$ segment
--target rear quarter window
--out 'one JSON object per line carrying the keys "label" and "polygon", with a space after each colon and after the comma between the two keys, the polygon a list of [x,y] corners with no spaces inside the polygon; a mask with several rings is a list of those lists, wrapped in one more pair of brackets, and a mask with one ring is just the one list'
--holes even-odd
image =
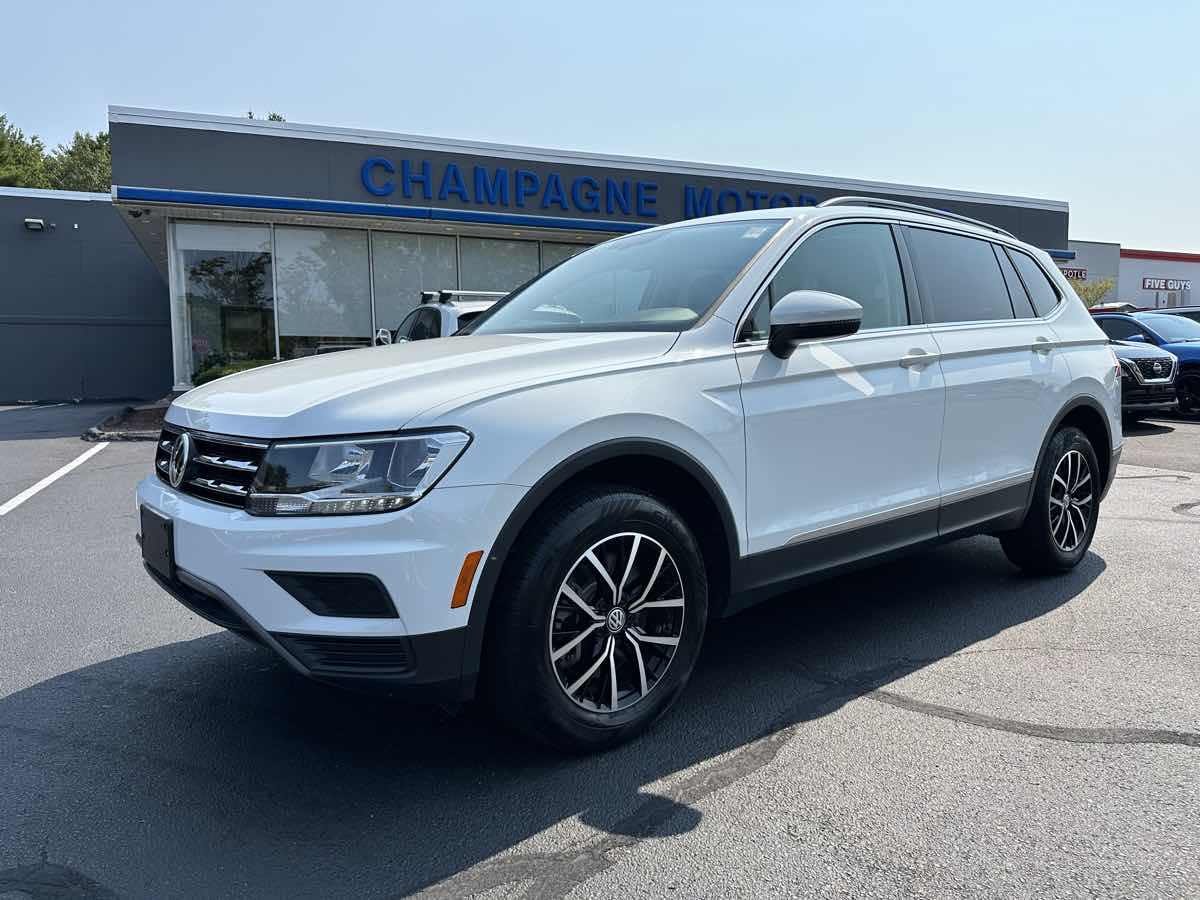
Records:
{"label": "rear quarter window", "polygon": [[1008,253],[1019,273],[1037,312],[1041,316],[1047,316],[1059,303],[1060,295],[1040,266],[1028,254],[1009,248]]}
{"label": "rear quarter window", "polygon": [[1017,318],[1033,318],[1037,316],[1031,300],[1022,283],[1004,247],[997,245],[993,246],[1004,277]]}

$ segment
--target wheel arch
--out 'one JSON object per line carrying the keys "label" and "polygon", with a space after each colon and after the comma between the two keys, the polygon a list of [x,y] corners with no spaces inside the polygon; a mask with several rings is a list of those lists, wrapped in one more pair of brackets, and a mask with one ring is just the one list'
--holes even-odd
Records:
{"label": "wheel arch", "polygon": [[1045,434],[1038,455],[1026,502],[1026,513],[1032,500],[1037,481],[1037,473],[1041,471],[1051,441],[1056,432],[1063,426],[1073,426],[1079,428],[1088,438],[1095,450],[1105,492],[1111,482],[1113,459],[1113,438],[1108,418],[1102,405],[1096,398],[1089,395],[1081,395],[1074,398],[1062,407]]}
{"label": "wheel arch", "polygon": [[[714,566],[710,574],[710,616],[719,618],[729,597],[732,573],[739,555],[738,530],[728,499],[711,473],[691,455],[670,444],[650,439],[618,439],[598,444],[573,454],[549,471],[525,494],[501,529],[488,554],[474,592],[463,650],[461,695],[472,696],[479,671],[491,603],[511,551],[538,510],[560,492],[582,484],[608,481],[644,487],[678,508],[701,545],[706,561]],[[630,464],[636,462],[640,465],[631,472]]]}

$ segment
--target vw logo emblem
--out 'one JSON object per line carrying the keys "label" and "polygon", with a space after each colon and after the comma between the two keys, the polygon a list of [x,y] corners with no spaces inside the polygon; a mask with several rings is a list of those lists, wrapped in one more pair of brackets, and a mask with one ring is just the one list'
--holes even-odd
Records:
{"label": "vw logo emblem", "polygon": [[183,481],[191,456],[192,449],[190,436],[187,432],[183,432],[176,439],[171,450],[168,473],[170,484],[177,489]]}
{"label": "vw logo emblem", "polygon": [[1153,363],[1153,370],[1156,375],[1161,375],[1164,370],[1163,364],[1157,361]]}
{"label": "vw logo emblem", "polygon": [[618,633],[624,628],[626,620],[626,611],[621,607],[614,607],[607,613],[606,622],[608,630],[613,633]]}

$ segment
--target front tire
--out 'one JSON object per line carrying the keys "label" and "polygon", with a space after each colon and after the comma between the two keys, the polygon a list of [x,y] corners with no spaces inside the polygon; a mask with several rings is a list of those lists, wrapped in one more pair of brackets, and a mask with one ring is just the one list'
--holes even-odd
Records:
{"label": "front tire", "polygon": [[1021,527],[1000,536],[1003,551],[1010,561],[1023,570],[1035,574],[1053,574],[1069,571],[1082,560],[1094,536],[1102,487],[1096,454],[1088,438],[1077,428],[1068,426],[1059,430],[1051,440],[1041,466],[1036,474],[1033,500]]}
{"label": "front tire", "polygon": [[488,629],[482,692],[501,720],[534,739],[560,750],[588,752],[613,746],[639,734],[667,710],[686,684],[697,658],[708,618],[707,573],[699,545],[682,517],[664,502],[643,490],[618,486],[593,486],[555,499],[530,522],[503,573]]}
{"label": "front tire", "polygon": [[1188,375],[1182,380],[1177,389],[1178,404],[1178,410],[1181,415],[1188,418],[1195,418],[1200,416],[1200,375]]}

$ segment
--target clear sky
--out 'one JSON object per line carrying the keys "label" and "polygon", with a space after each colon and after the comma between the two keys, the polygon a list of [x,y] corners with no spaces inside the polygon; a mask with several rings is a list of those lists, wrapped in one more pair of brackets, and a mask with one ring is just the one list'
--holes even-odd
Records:
{"label": "clear sky", "polygon": [[293,121],[736,165],[1067,200],[1071,206],[1071,238],[1122,242],[1127,247],[1200,251],[1200,2],[849,2],[627,2],[623,0],[364,2],[109,1],[6,4],[0,106],[19,127],[55,145],[76,130],[103,130],[108,103],[234,115],[277,110]]}

